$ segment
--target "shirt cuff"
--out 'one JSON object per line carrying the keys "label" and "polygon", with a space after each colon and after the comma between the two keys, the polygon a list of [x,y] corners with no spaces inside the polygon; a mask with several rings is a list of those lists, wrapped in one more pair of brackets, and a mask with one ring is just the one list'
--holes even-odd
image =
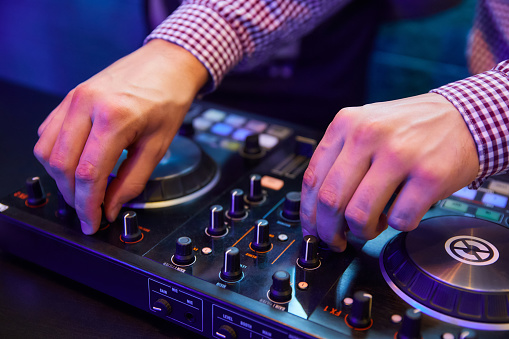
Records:
{"label": "shirt cuff", "polygon": [[503,64],[500,64],[492,70],[472,76],[463,80],[451,83],[431,91],[442,95],[453,104],[463,117],[470,131],[477,146],[479,161],[479,171],[476,179],[468,186],[475,189],[479,188],[487,177],[504,171],[508,168],[509,149],[508,151],[509,135],[508,127],[509,123],[509,77],[504,71]]}
{"label": "shirt cuff", "polygon": [[205,6],[197,4],[183,4],[146,37],[144,44],[153,39],[162,39],[178,45],[182,47],[191,53],[203,64],[210,74],[209,82],[200,90],[200,95],[213,91],[220,83],[228,71],[236,65],[242,59],[242,48],[241,43],[232,27],[217,13],[213,10]]}

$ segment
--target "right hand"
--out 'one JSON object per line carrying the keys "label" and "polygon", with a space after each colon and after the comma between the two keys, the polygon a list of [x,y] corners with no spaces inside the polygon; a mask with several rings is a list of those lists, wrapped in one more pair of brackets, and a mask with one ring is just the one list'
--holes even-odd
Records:
{"label": "right hand", "polygon": [[[112,222],[117,216],[123,204],[141,193],[153,170],[167,150],[195,96],[208,79],[208,71],[191,53],[176,45],[156,39],[118,61],[72,90],[38,128],[39,139],[34,148],[34,154],[53,178],[68,204],[75,208],[84,234],[93,234],[98,230],[102,215],[101,207],[103,203],[107,219]],[[120,168],[116,177],[108,186],[108,177],[124,149],[128,149],[128,156]]]}

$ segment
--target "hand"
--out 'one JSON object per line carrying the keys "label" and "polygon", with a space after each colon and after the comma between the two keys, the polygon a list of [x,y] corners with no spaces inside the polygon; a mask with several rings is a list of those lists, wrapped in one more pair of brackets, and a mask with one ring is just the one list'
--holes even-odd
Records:
{"label": "hand", "polygon": [[[439,94],[430,93],[414,97],[341,110],[330,125],[315,152],[305,173],[302,189],[301,218],[303,233],[318,236],[334,250],[343,251],[346,247],[346,233],[349,229],[354,235],[363,239],[373,239],[390,225],[397,230],[406,231],[414,230],[431,205],[470,183],[477,175],[479,168],[476,146],[465,122],[453,105]],[[386,217],[382,212],[395,192],[397,196]]]}
{"label": "hand", "polygon": [[[39,139],[34,148],[34,154],[56,182],[67,203],[75,208],[84,234],[92,234],[98,230],[101,218],[101,206],[103,202],[107,219],[113,222],[123,204],[141,193],[153,170],[167,150],[196,94],[207,80],[208,73],[204,66],[190,53],[178,46],[162,40],[152,40],[144,46],[118,61],[72,90],[38,128]],[[107,188],[108,177],[124,149],[128,149],[128,155],[115,178]]]}

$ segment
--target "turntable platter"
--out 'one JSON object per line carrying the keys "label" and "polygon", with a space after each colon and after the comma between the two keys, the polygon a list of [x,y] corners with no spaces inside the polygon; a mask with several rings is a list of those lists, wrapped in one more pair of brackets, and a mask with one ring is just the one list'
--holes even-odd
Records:
{"label": "turntable platter", "polygon": [[505,330],[509,329],[509,272],[508,268],[509,229],[498,224],[472,217],[458,216],[443,216],[424,220],[415,231],[400,234],[387,243],[380,258],[382,273],[389,286],[401,297],[411,305],[436,318],[460,325],[478,329]]}
{"label": "turntable platter", "polygon": [[[219,178],[219,170],[217,165],[214,160],[195,143],[191,140],[177,135],[172,142],[168,150],[153,172],[143,192],[137,197],[124,205],[133,208],[157,208],[177,205],[195,199],[209,191],[214,187]],[[110,177],[110,180],[115,177],[121,164],[127,157],[127,151],[124,150],[115,167]]]}

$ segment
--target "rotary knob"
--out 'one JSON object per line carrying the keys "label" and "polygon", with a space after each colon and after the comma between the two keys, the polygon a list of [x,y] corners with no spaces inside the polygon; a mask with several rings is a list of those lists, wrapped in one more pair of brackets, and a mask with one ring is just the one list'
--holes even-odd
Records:
{"label": "rotary knob", "polygon": [[193,244],[191,238],[185,236],[177,239],[175,253],[172,258],[173,263],[180,266],[187,266],[193,264],[196,259],[193,252]]}
{"label": "rotary knob", "polygon": [[228,325],[221,325],[217,331],[216,330],[216,335],[217,335],[222,338],[227,339],[236,339],[237,337],[236,331],[230,326]]}
{"label": "rotary knob", "polygon": [[270,288],[269,293],[269,299],[275,302],[282,303],[289,302],[292,297],[292,288],[290,282],[290,274],[285,271],[281,270],[275,272],[272,277],[273,282]]}
{"label": "rotary knob", "polygon": [[129,211],[124,214],[123,218],[123,222],[124,226],[123,231],[121,235],[121,238],[124,242],[129,243],[135,242],[141,240],[142,236],[141,230],[139,228],[136,211]]}
{"label": "rotary knob", "polygon": [[210,214],[210,219],[209,224],[207,228],[207,233],[211,236],[222,236],[226,234],[227,230],[226,226],[224,222],[224,213],[222,205],[212,205],[209,212]]}
{"label": "rotary knob", "polygon": [[166,300],[161,298],[154,302],[152,306],[152,310],[156,312],[158,314],[162,316],[166,316],[170,314],[172,312],[172,308],[170,303]]}
{"label": "rotary knob", "polygon": [[31,177],[26,180],[26,188],[28,196],[26,203],[30,206],[34,207],[42,205],[46,202],[46,197],[39,177]]}
{"label": "rotary knob", "polygon": [[285,200],[283,204],[282,216],[286,219],[291,221],[298,222],[300,219],[300,214],[301,192],[292,191],[286,194]]}
{"label": "rotary knob", "polygon": [[241,189],[235,189],[231,191],[230,196],[231,197],[230,210],[228,211],[228,215],[232,218],[236,219],[240,219],[246,216],[248,214],[247,213],[244,207],[244,201],[243,197],[245,192]]}
{"label": "rotary knob", "polygon": [[359,291],[354,294],[353,301],[351,312],[346,319],[349,325],[357,329],[363,329],[368,328],[371,324],[371,315],[372,299],[372,295],[362,291]]}
{"label": "rotary knob", "polygon": [[257,174],[254,174],[250,176],[250,186],[249,193],[246,198],[247,201],[254,203],[260,203],[264,198],[261,182],[261,176]]}
{"label": "rotary knob", "polygon": [[264,252],[269,251],[271,247],[269,229],[269,224],[267,220],[262,219],[255,221],[255,229],[254,238],[251,244],[252,249],[259,252]]}
{"label": "rotary knob", "polygon": [[265,155],[265,151],[264,150],[260,145],[259,138],[259,134],[251,134],[246,137],[243,148],[241,149],[240,154],[244,157],[248,159],[258,159],[264,156]]}
{"label": "rotary knob", "polygon": [[60,219],[66,220],[75,214],[74,208],[73,210],[72,207],[68,205],[60,191],[58,191],[57,194],[58,208],[56,214]]}
{"label": "rotary knob", "polygon": [[407,309],[402,321],[401,327],[397,334],[396,339],[422,339],[421,332],[421,323],[422,315],[420,311],[416,309]]}
{"label": "rotary knob", "polygon": [[320,266],[320,260],[318,254],[318,250],[319,240],[315,236],[311,235],[306,235],[303,240],[300,255],[298,259],[298,264],[302,267],[306,269],[314,269]]}
{"label": "rotary knob", "polygon": [[235,247],[230,247],[225,250],[224,257],[223,266],[220,273],[220,277],[225,281],[230,282],[235,282],[241,280],[243,275],[240,264],[240,254],[239,250]]}
{"label": "rotary knob", "polygon": [[458,339],[477,339],[478,337],[477,332],[471,329],[463,329],[459,332]]}

